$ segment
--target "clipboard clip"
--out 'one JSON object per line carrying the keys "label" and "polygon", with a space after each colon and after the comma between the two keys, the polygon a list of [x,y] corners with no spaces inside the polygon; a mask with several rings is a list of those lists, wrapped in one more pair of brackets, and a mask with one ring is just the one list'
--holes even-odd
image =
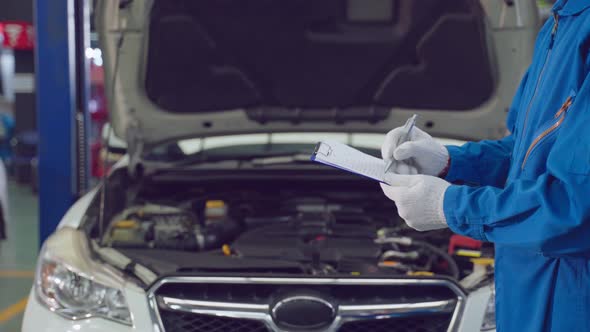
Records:
{"label": "clipboard clip", "polygon": [[312,156],[312,160],[314,160],[316,155],[322,155],[326,157],[331,155],[333,152],[333,150],[330,145],[327,144],[322,142],[318,142],[320,143],[317,143]]}

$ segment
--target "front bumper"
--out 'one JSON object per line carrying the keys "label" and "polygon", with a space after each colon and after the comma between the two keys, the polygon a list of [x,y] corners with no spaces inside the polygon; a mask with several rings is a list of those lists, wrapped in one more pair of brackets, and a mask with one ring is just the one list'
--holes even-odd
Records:
{"label": "front bumper", "polygon": [[[126,290],[126,294],[133,320],[133,327],[114,322],[101,318],[92,318],[76,321],[66,319],[47,309],[44,305],[40,304],[33,292],[31,292],[23,320],[22,332],[76,332],[83,331],[94,332],[92,331],[101,332],[105,331],[114,332],[147,332],[151,331],[158,332],[162,332],[158,324],[150,314],[149,305],[147,294],[136,291]],[[491,292],[487,287],[473,292],[467,297],[461,318],[457,325],[456,332],[473,332],[479,330],[488,299],[489,299]]]}

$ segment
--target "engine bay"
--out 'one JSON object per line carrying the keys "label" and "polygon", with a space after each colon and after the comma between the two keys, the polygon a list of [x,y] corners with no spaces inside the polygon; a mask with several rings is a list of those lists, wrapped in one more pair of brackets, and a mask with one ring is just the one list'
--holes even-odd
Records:
{"label": "engine bay", "polygon": [[[365,180],[313,185],[306,181],[286,181],[231,182],[191,186],[165,185],[155,186],[151,184],[137,188],[133,197],[128,197],[123,207],[110,216],[100,239],[101,245],[114,248],[159,274],[208,272],[225,273],[256,273],[309,275],[444,276],[459,280],[474,273],[476,265],[473,260],[493,257],[493,248],[472,240],[458,239],[449,229],[420,233],[406,226],[396,213],[395,205],[383,195],[378,185]],[[490,276],[492,268],[488,261],[484,274],[480,273],[482,279]]]}

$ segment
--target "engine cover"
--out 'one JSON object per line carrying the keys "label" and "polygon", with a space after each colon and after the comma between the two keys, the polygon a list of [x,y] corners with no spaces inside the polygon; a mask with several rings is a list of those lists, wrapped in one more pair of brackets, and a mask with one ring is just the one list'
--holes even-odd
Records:
{"label": "engine cover", "polygon": [[293,222],[284,224],[267,226],[251,230],[242,234],[232,245],[233,249],[240,255],[244,257],[269,258],[278,258],[306,262],[310,261],[333,262],[339,262],[343,260],[366,260],[377,259],[381,252],[380,246],[374,243],[376,229],[372,226],[345,224],[341,225],[318,221],[318,219],[300,219]]}

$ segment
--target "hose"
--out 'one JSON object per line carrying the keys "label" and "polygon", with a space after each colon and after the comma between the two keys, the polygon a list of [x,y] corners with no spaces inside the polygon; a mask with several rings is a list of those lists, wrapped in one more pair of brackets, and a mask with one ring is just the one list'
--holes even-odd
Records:
{"label": "hose", "polygon": [[458,266],[452,257],[444,251],[426,242],[413,240],[413,244],[417,246],[421,246],[429,250],[445,260],[448,264],[450,273],[454,278],[458,280],[460,276],[460,274]]}

